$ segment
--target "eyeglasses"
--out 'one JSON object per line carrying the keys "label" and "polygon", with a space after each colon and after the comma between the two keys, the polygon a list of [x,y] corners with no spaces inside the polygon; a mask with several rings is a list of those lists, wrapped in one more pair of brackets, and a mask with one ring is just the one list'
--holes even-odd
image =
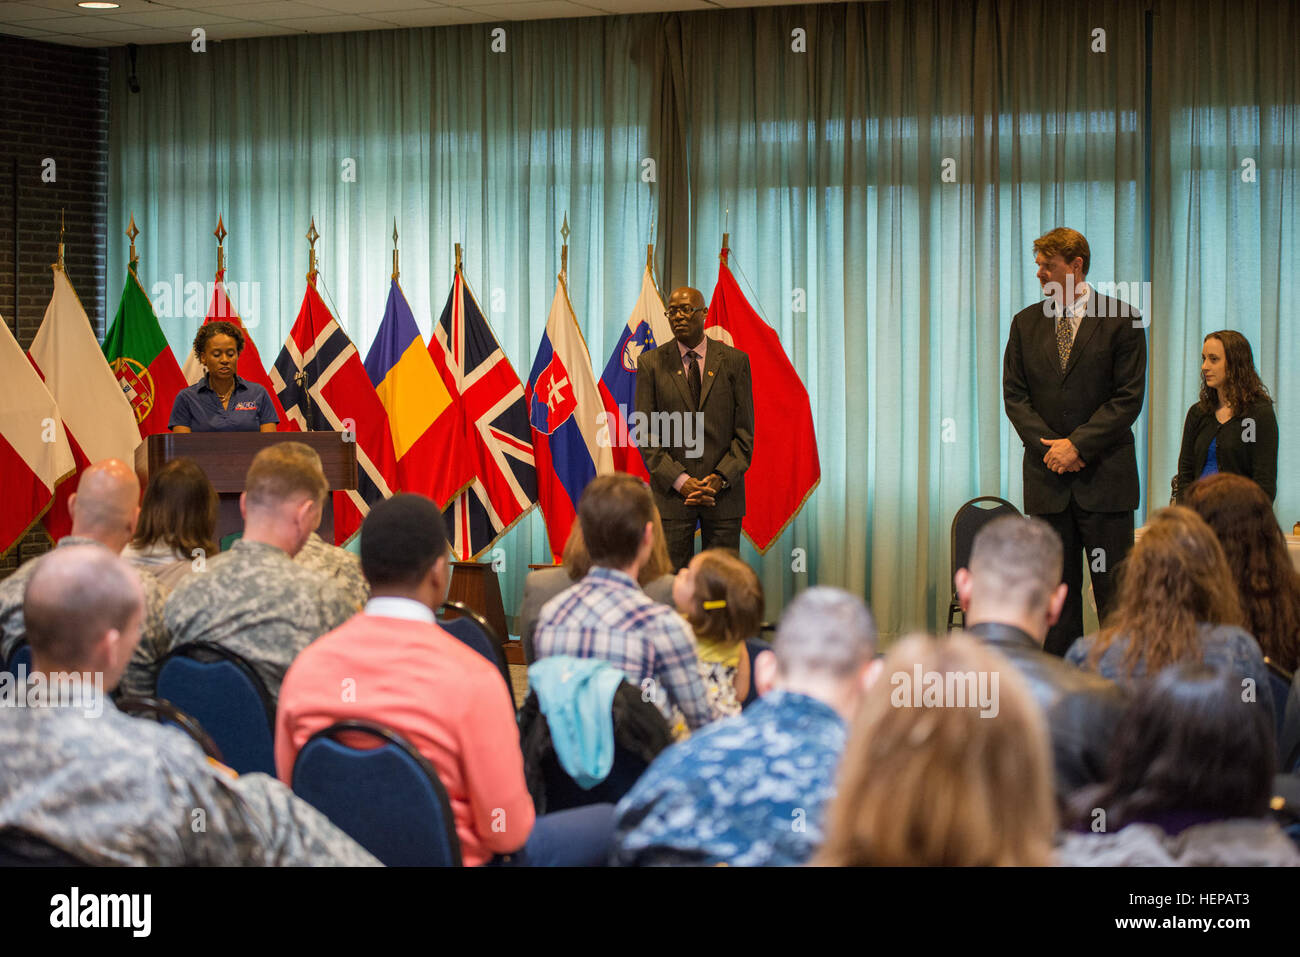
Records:
{"label": "eyeglasses", "polygon": [[665,316],[670,319],[678,315],[692,315],[697,312],[705,311],[705,307],[679,306],[670,307],[665,311]]}

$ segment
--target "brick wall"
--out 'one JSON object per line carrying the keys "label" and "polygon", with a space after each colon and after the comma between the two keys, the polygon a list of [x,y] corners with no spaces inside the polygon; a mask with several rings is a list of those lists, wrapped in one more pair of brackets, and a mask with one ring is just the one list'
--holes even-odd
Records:
{"label": "brick wall", "polygon": [[[105,330],[108,121],[108,52],[46,43],[0,35],[0,205],[0,312],[24,349],[28,347],[40,324],[52,290],[50,266],[56,260],[61,209],[66,216],[65,269],[101,339]],[[0,558],[0,577],[7,575],[18,562],[49,548],[49,540],[37,530]],[[53,159],[52,183],[43,179],[45,159]]]}

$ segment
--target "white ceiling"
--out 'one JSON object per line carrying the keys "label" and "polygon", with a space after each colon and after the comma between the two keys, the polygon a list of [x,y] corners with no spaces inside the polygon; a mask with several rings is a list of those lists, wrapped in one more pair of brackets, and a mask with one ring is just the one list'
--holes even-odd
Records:
{"label": "white ceiling", "polygon": [[116,0],[120,7],[108,11],[79,9],[75,0],[23,0],[19,2],[0,2],[0,34],[84,47],[190,42],[192,29],[202,26],[209,41],[265,36],[375,30],[514,20],[582,17],[621,14],[782,5],[819,0],[451,0],[445,3],[432,0],[241,0]]}

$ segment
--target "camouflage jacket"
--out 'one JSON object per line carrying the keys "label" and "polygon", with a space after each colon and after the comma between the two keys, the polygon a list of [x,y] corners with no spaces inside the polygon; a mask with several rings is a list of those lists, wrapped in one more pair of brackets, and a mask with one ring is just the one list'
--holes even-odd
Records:
{"label": "camouflage jacket", "polygon": [[[120,694],[146,696],[153,695],[158,662],[169,648],[163,620],[163,608],[167,593],[154,576],[146,571],[136,569],[144,591],[145,612],[140,641],[118,687]],[[0,582],[0,659],[7,660],[14,648],[25,636],[23,601],[25,587],[42,555],[23,563],[12,575]],[[91,538],[69,535],[60,540],[56,547],[72,545],[104,545]]]}
{"label": "camouflage jacket", "polygon": [[335,585],[323,575],[295,563],[285,552],[271,545],[241,539],[178,585],[166,600],[163,615],[171,647],[194,642],[210,642],[226,647],[247,659],[261,677],[273,699],[277,698],[283,677],[296,655],[311,642],[344,622],[358,611]]}
{"label": "camouflage jacket", "polygon": [[294,559],[297,564],[318,572],[331,579],[358,611],[363,608],[370,595],[369,586],[362,572],[359,557],[346,549],[326,543],[317,533],[313,532]]}
{"label": "camouflage jacket", "polygon": [[94,698],[103,708],[6,706],[0,709],[0,829],[13,829],[36,837],[91,865],[222,866],[336,865],[375,866],[378,862],[346,834],[275,779],[262,773],[240,776],[209,760],[192,740],[175,728],[121,714],[108,700]]}

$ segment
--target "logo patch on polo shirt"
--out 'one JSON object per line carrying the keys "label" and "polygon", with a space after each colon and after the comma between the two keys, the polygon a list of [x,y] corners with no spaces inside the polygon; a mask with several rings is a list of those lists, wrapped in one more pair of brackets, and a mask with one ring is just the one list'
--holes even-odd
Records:
{"label": "logo patch on polo shirt", "polygon": [[237,403],[233,411],[257,411],[257,403],[253,401],[243,401]]}

